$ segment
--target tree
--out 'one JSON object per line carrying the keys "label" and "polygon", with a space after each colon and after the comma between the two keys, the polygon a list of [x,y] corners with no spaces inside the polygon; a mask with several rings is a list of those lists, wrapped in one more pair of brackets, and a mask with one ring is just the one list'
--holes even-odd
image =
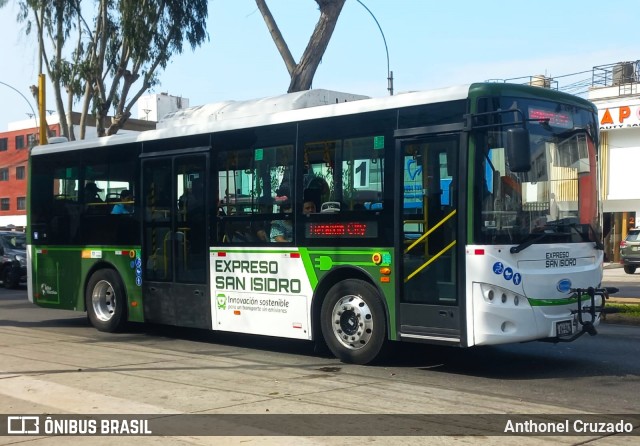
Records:
{"label": "tree", "polygon": [[[73,93],[78,90],[78,73],[76,68],[78,53],[74,53],[75,63],[69,63],[63,56],[63,50],[66,42],[75,26],[74,20],[81,0],[56,0],[52,1],[34,0],[29,0],[20,3],[21,11],[19,19],[27,23],[26,31],[29,35],[31,28],[31,23],[28,19],[29,15],[33,12],[39,46],[38,72],[43,73],[43,63],[53,84],[55,102],[59,115],[62,134],[71,140],[75,139],[73,126],[65,112],[62,94],[62,88],[67,89],[67,108],[70,112],[75,98],[80,96]],[[45,35],[49,38],[53,53],[50,60],[45,45]],[[31,91],[40,108],[38,86],[32,86]],[[46,126],[48,132],[48,126],[46,122],[40,124]]]}
{"label": "tree", "polygon": [[[20,20],[26,23],[27,35],[32,27],[31,19],[35,22],[41,49],[41,56],[53,84],[57,110],[62,122],[66,116],[62,93],[64,87],[68,96],[66,109],[70,111],[74,102],[82,98],[81,129],[80,139],[84,138],[87,120],[90,111],[95,114],[98,137],[115,134],[131,116],[131,110],[141,95],[158,83],[158,72],[165,68],[174,53],[182,53],[184,42],[194,49],[207,39],[206,20],[208,13],[208,0],[97,0],[93,2],[78,0],[21,0]],[[96,11],[93,20],[87,21],[84,15],[85,10]],[[66,122],[62,125],[64,136],[71,136],[69,127]],[[110,122],[107,121],[109,110],[114,107],[114,115]]]}
{"label": "tree", "polygon": [[291,80],[288,90],[289,93],[311,89],[313,78],[325,52],[344,4],[346,0],[315,0],[320,10],[320,16],[300,61],[296,63],[267,5],[265,0],[256,0],[257,5],[270,32],[273,40],[284,61],[290,76]]}

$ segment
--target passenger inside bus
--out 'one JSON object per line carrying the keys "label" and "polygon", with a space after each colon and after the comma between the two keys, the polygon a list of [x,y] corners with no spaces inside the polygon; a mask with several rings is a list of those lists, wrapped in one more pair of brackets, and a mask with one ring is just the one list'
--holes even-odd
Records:
{"label": "passenger inside bus", "polygon": [[132,194],[130,190],[125,189],[120,192],[120,203],[115,204],[112,209],[111,214],[128,214],[133,213],[133,205],[132,207],[133,199]]}
{"label": "passenger inside bus", "polygon": [[[272,242],[291,242],[293,238],[293,229],[291,220],[277,220],[272,222],[270,237]],[[308,215],[316,212],[316,207],[315,202],[306,198],[302,210],[303,215]],[[287,203],[288,204],[282,206],[282,212],[287,213],[291,213],[291,205]]]}
{"label": "passenger inside bus", "polygon": [[268,240],[267,232],[268,222],[260,221],[256,221],[251,223],[250,228],[254,237],[255,237],[256,241],[261,242],[267,242]]}
{"label": "passenger inside bus", "polygon": [[103,191],[93,182],[89,182],[85,184],[84,191],[85,203],[101,203],[103,202],[102,198],[97,193]]}
{"label": "passenger inside bus", "polygon": [[231,234],[227,238],[234,243],[258,243],[260,244],[268,241],[267,233],[265,229],[267,225],[266,222],[260,221],[242,221],[231,224]]}
{"label": "passenger inside bus", "polygon": [[303,205],[303,213],[304,215],[308,215],[314,213],[316,213],[316,205],[314,201],[305,201]]}
{"label": "passenger inside bus", "polygon": [[179,211],[182,221],[193,220],[202,217],[202,210],[204,199],[204,194],[202,182],[195,178],[192,182],[191,187],[188,187],[184,193],[179,197],[178,204]]}
{"label": "passenger inside bus", "polygon": [[[271,242],[291,242],[293,238],[293,229],[291,220],[285,219],[280,220],[276,220],[271,223],[270,238]],[[291,213],[292,211],[291,204],[288,202],[286,202],[281,205],[281,213]]]}
{"label": "passenger inside bus", "polygon": [[330,200],[330,189],[328,184],[326,180],[320,177],[315,176],[311,179],[305,189],[304,194],[304,201],[313,201],[316,209],[320,209],[321,205],[325,202]]}
{"label": "passenger inside bus", "polygon": [[253,235],[252,235],[249,222],[238,222],[233,224],[231,233],[229,237],[230,241],[234,243],[242,243],[255,242],[257,241]]}

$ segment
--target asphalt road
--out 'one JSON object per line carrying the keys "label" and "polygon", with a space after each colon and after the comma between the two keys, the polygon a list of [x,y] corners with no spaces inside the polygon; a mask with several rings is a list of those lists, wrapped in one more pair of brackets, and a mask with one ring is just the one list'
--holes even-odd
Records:
{"label": "asphalt road", "polygon": [[[174,361],[179,361],[185,351],[213,361],[223,358],[242,358],[244,370],[280,370],[284,378],[290,369],[303,370],[317,377],[329,374],[337,379],[343,378],[364,385],[370,380],[386,382],[390,380],[404,383],[407,401],[413,400],[413,392],[428,392],[430,388],[445,389],[454,388],[471,398],[498,397],[530,404],[551,405],[562,411],[569,408],[600,413],[640,413],[640,327],[603,323],[598,329],[599,335],[592,337],[586,335],[571,343],[554,344],[537,342],[467,349],[410,344],[398,345],[394,356],[382,365],[370,367],[342,364],[334,358],[315,353],[310,343],[262,337],[242,336],[170,327],[134,325],[127,333],[109,334],[98,332],[89,325],[85,315],[77,312],[43,309],[32,305],[26,299],[26,290],[15,291],[0,289],[0,331],[18,332],[26,339],[69,337],[81,347],[82,355],[91,355],[94,350],[88,346],[96,345],[96,352],[103,352],[105,347],[113,349],[133,349],[152,346]],[[110,371],[107,363],[96,357],[94,368],[90,359],[74,353],[72,357],[55,359],[72,367]],[[26,342],[23,351],[7,343],[8,336],[2,345],[9,350],[12,361],[22,358],[38,359],[43,347]],[[28,374],[32,364],[24,369],[17,368]],[[363,410],[370,403],[362,403]]]}
{"label": "asphalt road", "polygon": [[640,270],[634,274],[631,275],[624,272],[623,268],[614,266],[614,267],[604,269],[603,286],[606,286],[619,288],[619,292],[611,296],[619,298],[640,298]]}

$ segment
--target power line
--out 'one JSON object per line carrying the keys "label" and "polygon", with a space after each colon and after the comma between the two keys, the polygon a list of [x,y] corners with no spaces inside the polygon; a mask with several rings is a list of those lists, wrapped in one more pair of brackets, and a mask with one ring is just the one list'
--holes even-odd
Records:
{"label": "power line", "polygon": [[38,126],[37,119],[35,119],[36,113],[28,99],[18,90],[14,87],[4,82],[0,81],[0,84],[4,85],[10,88],[16,92],[26,101],[29,106],[34,117],[35,125],[36,129]]}

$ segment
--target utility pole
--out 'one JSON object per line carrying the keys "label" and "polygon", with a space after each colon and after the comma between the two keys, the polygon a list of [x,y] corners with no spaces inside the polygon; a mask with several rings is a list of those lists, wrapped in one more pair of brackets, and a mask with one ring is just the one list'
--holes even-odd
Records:
{"label": "utility pole", "polygon": [[392,96],[394,91],[393,82],[393,71],[390,71],[389,54],[385,36],[381,27],[377,19],[373,13],[369,9],[361,0],[357,0],[367,11],[371,15],[375,22],[382,36],[385,48],[386,54],[388,79],[388,85],[387,89]]}
{"label": "utility pole", "polygon": [[45,74],[40,73],[38,77],[38,102],[40,127],[39,128],[39,144],[42,145],[48,144],[48,129],[46,123],[46,93],[45,88],[46,82],[46,78]]}

